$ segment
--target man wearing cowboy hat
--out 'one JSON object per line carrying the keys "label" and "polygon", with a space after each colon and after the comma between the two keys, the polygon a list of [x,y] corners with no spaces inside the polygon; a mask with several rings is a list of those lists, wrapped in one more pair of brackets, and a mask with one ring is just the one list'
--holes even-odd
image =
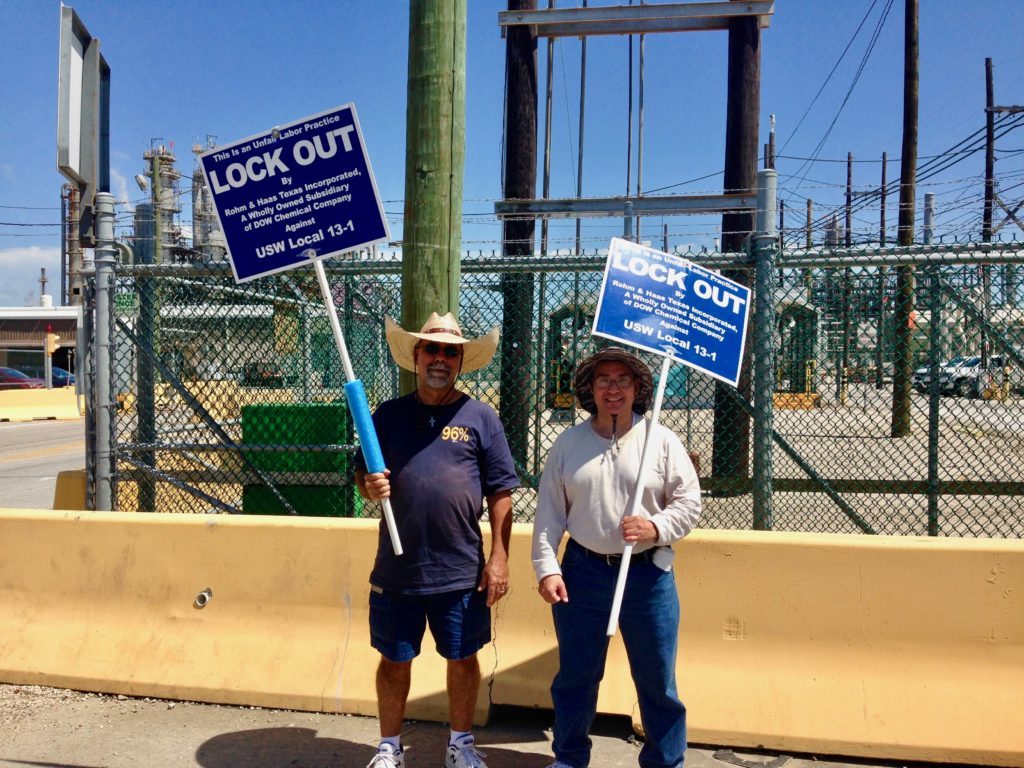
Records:
{"label": "man wearing cowboy hat", "polygon": [[[575,394],[591,418],[564,431],[550,449],[540,483],[531,553],[541,596],[551,605],[559,650],[559,669],[550,688],[555,715],[552,746],[556,760],[550,768],[587,768],[591,756],[590,727],[595,717],[599,683],[603,676],[608,644],[607,627],[625,543],[633,546],[619,623],[637,693],[646,742],[637,759],[643,768],[681,768],[686,747],[686,710],[677,693],[675,677],[679,606],[672,567],[674,555],[672,547],[696,526],[701,506],[698,477],[686,450],[672,430],[644,419],[655,389],[649,368],[638,358],[620,347],[605,347],[578,364],[574,379]],[[636,516],[623,516],[636,490],[642,451],[646,440],[651,440],[649,465],[642,480],[640,505]],[[560,566],[555,556],[564,533],[570,534]]]}
{"label": "man wearing cowboy hat", "polygon": [[[374,500],[390,498],[404,553],[396,557],[385,527],[381,525],[376,561],[371,575],[370,622],[372,644],[381,654],[376,680],[382,742],[367,768],[404,768],[400,735],[410,684],[412,659],[418,654],[425,627],[428,623],[439,653],[446,659],[451,732],[445,768],[486,768],[470,731],[480,679],[477,651],[490,640],[490,608],[507,593],[509,581],[507,560],[512,520],[511,491],[520,486],[502,426],[494,409],[455,389],[458,375],[486,367],[497,348],[498,329],[474,340],[464,338],[454,316],[432,313],[418,334],[405,331],[388,317],[385,322],[386,338],[396,364],[418,375],[414,393],[381,403],[373,417],[387,471],[369,474],[357,455],[356,479],[362,496]],[[490,555],[485,560],[480,523],[486,499],[492,537]]]}

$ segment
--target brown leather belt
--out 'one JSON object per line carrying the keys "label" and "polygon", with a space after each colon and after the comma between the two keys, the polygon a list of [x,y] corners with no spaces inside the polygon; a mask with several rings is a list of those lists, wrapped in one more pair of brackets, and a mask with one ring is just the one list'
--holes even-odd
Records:
{"label": "brown leather belt", "polygon": [[[617,554],[605,554],[596,552],[585,547],[573,539],[569,539],[568,546],[573,546],[589,558],[603,563],[611,567],[619,568],[623,556],[621,553]],[[634,563],[646,563],[653,562],[654,553],[661,547],[653,547],[638,553],[636,552],[632,553],[630,560],[630,566]]]}

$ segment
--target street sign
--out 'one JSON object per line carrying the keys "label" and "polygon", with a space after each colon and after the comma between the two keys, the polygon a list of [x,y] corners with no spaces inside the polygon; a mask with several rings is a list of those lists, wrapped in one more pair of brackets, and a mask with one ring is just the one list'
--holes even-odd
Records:
{"label": "street sign", "polygon": [[109,192],[110,68],[100,51],[100,41],[91,36],[73,8],[61,5],[60,24],[57,114],[57,168],[80,192],[79,235],[82,247],[95,247],[93,199],[97,192]]}
{"label": "street sign", "polygon": [[618,238],[612,238],[593,329],[595,334],[663,355],[736,386],[739,378],[750,306],[750,289],[685,259]]}
{"label": "street sign", "polygon": [[137,293],[130,291],[118,291],[114,295],[115,314],[125,316],[134,316],[138,315],[138,308]]}
{"label": "street sign", "polygon": [[363,141],[354,104],[348,104],[209,151],[199,157],[213,199],[236,281],[244,282],[389,239],[388,226]]}

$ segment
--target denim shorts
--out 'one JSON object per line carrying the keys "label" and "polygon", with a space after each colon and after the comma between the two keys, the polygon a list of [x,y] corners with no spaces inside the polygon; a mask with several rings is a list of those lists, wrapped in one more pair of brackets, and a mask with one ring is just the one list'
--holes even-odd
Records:
{"label": "denim shorts", "polygon": [[407,595],[382,591],[372,586],[369,600],[371,645],[386,658],[395,662],[409,662],[420,653],[422,639],[428,622],[439,655],[450,660],[458,660],[470,657],[491,640],[490,611],[486,604],[486,592],[478,592],[476,588],[428,595]]}

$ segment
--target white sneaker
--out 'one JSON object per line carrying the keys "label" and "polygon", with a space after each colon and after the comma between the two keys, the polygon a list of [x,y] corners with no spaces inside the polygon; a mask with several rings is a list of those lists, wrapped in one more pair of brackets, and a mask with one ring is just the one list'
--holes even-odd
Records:
{"label": "white sneaker", "polygon": [[453,745],[448,745],[445,768],[487,768],[486,764],[483,760],[484,754],[476,749],[474,741],[468,740],[459,746]]}
{"label": "white sneaker", "polygon": [[574,767],[562,761],[557,760],[546,768],[574,768]]}
{"label": "white sneaker", "polygon": [[404,757],[404,750],[395,751],[390,744],[382,744],[375,755],[371,760],[366,768],[405,768]]}

